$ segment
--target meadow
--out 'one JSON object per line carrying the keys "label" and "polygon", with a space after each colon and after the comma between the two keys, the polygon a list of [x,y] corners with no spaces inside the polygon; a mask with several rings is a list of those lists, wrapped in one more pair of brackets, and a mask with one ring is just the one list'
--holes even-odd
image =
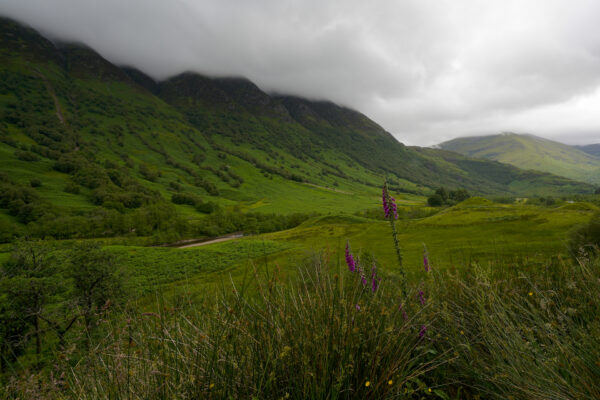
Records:
{"label": "meadow", "polygon": [[[549,207],[521,204],[499,204],[483,198],[472,198],[457,205],[434,212],[419,205],[426,217],[395,220],[404,263],[397,260],[388,220],[347,214],[314,217],[292,229],[188,249],[129,246],[106,239],[104,249],[116,256],[124,274],[128,301],[99,314],[97,328],[71,335],[72,345],[60,348],[51,338],[44,355],[53,361],[38,370],[26,353],[16,365],[24,368],[7,380],[2,397],[35,398],[332,398],[407,398],[476,399],[480,398],[593,399],[600,396],[598,338],[600,323],[597,316],[600,265],[594,257],[573,258],[567,247],[568,231],[588,221],[598,209],[591,203],[564,203]],[[59,254],[71,244],[59,244],[54,251]],[[408,274],[405,287],[400,269]]]}

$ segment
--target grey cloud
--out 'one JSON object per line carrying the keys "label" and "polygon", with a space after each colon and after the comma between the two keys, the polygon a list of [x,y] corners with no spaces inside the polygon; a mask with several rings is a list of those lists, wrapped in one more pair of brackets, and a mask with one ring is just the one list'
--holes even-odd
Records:
{"label": "grey cloud", "polygon": [[597,22],[600,18],[600,3],[593,0],[570,1],[566,0],[416,0],[367,2],[358,0],[257,0],[253,1],[231,0],[4,0],[0,5],[0,13],[25,22],[57,39],[83,41],[114,63],[134,66],[160,79],[188,70],[219,76],[238,75],[248,77],[266,91],[294,94],[317,99],[328,99],[363,111],[407,144],[429,145],[458,136],[491,133],[508,130],[533,133],[568,142],[596,141],[600,139],[600,119],[592,110],[600,108],[600,37],[597,33]]}

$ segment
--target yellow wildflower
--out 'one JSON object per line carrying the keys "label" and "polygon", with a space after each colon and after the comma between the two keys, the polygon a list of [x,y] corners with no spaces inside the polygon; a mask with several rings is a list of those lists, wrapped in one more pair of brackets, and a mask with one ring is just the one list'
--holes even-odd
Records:
{"label": "yellow wildflower", "polygon": [[533,293],[531,292],[528,293],[529,296],[533,296]]}
{"label": "yellow wildflower", "polygon": [[392,379],[391,381],[390,379],[388,382],[388,385],[392,385],[393,383]]}
{"label": "yellow wildflower", "polygon": [[214,383],[212,383],[208,386],[210,387],[208,388],[212,390],[214,387],[215,386]]}
{"label": "yellow wildflower", "polygon": [[366,381],[365,386],[368,387],[370,386],[370,381]]}

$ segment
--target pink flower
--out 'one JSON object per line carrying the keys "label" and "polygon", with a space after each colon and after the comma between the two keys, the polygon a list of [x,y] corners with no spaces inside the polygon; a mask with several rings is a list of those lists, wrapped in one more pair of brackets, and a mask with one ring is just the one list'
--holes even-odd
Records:
{"label": "pink flower", "polygon": [[356,264],[352,254],[351,253],[350,249],[349,242],[347,241],[345,257],[346,257],[346,262],[351,273],[356,271]]}
{"label": "pink flower", "polygon": [[424,296],[424,292],[421,290],[420,289],[417,295],[419,301],[422,306],[424,306],[426,302],[426,300]]}
{"label": "pink flower", "polygon": [[403,319],[406,320],[408,320],[408,316],[402,304],[399,305],[399,310],[401,311]]}
{"label": "pink flower", "polygon": [[373,263],[371,271],[371,288],[373,293],[377,291],[381,278],[377,277],[376,272],[376,265],[377,264]]}

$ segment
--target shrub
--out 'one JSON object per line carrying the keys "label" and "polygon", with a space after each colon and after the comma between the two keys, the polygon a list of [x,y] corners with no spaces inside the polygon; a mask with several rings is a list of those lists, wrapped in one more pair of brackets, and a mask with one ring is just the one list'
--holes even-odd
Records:
{"label": "shrub", "polygon": [[24,161],[33,162],[38,161],[41,159],[36,154],[29,151],[16,151],[14,154],[17,159]]}
{"label": "shrub", "polygon": [[444,199],[437,193],[429,197],[427,201],[429,206],[434,207],[438,207],[444,205]]}
{"label": "shrub", "polygon": [[597,213],[586,223],[573,228],[569,235],[568,246],[572,256],[577,257],[582,256],[589,257],[598,254],[600,247],[600,213]]}
{"label": "shrub", "polygon": [[30,186],[34,188],[41,187],[42,185],[42,183],[38,178],[34,178],[30,180]]}
{"label": "shrub", "polygon": [[67,193],[75,194],[79,194],[80,190],[80,186],[73,182],[68,182],[64,188],[63,191]]}
{"label": "shrub", "polygon": [[194,206],[203,202],[201,200],[196,196],[192,194],[184,193],[174,193],[171,197],[171,201],[175,204],[184,204]]}

